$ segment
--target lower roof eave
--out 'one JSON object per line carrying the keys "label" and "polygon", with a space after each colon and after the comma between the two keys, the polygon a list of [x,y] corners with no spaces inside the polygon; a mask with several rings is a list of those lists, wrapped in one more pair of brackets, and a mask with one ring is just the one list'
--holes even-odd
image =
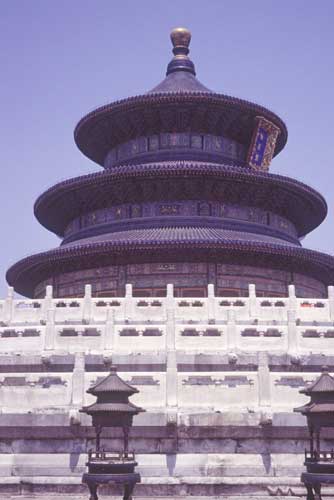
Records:
{"label": "lower roof eave", "polygon": [[14,287],[16,292],[29,297],[33,297],[35,287],[40,282],[61,273],[107,265],[112,265],[145,262],[200,261],[220,261],[250,265],[261,265],[278,269],[287,269],[312,276],[327,285],[334,284],[334,257],[326,254],[294,246],[287,246],[245,241],[229,241],[223,242],[180,240],[160,243],[156,241],[144,242],[118,242],[106,241],[97,243],[59,248],[30,256],[16,263],[7,271],[6,278],[9,284]]}

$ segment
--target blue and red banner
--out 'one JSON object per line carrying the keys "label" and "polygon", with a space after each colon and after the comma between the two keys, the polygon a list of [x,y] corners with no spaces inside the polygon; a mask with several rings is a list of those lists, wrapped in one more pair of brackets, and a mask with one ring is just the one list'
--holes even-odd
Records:
{"label": "blue and red banner", "polygon": [[249,166],[257,170],[268,170],[274,153],[277,138],[281,130],[271,122],[262,117],[258,116],[256,119],[256,126],[254,130],[252,139],[247,158],[247,162]]}

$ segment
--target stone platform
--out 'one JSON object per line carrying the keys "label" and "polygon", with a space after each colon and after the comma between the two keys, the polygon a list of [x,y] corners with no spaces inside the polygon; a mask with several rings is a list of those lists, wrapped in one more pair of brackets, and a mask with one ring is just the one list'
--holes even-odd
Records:
{"label": "stone platform", "polygon": [[[268,489],[265,495],[254,490],[247,493],[246,486],[255,486],[253,480],[251,485],[244,484],[245,490],[243,494],[235,494],[231,491],[232,481],[227,480],[223,486],[220,478],[214,478],[211,484],[215,484],[216,492],[210,493],[210,482],[204,482],[207,488],[206,494],[201,485],[202,495],[198,490],[198,494],[192,494],[192,489],[188,486],[196,483],[195,478],[182,478],[183,488],[178,490],[170,488],[171,484],[160,484],[163,482],[158,482],[153,486],[155,481],[147,481],[147,485],[137,485],[135,491],[134,498],[138,500],[152,498],[160,500],[170,499],[181,500],[189,498],[193,500],[216,500],[220,499],[229,500],[240,500],[245,498],[249,498],[253,500],[268,500],[272,498],[283,500],[291,497],[295,498],[306,499],[305,490],[295,481],[289,481],[290,485],[283,488],[277,488],[278,481],[274,480],[272,485],[274,489]],[[22,479],[21,485],[14,489],[14,484],[12,480],[5,486],[1,484],[0,495],[0,499],[12,499],[27,500],[29,499],[54,500],[62,498],[67,500],[88,500],[89,496],[87,488],[79,484],[65,485],[66,481],[64,477],[64,485],[62,486],[57,482],[42,488],[43,478],[38,478],[31,482]],[[111,500],[122,499],[121,489],[112,487],[100,487],[99,492],[99,497]],[[334,494],[334,488],[324,488],[323,493],[324,498],[332,499]],[[262,478],[258,478],[258,485],[268,482]],[[219,494],[217,487],[220,482],[222,487]],[[54,492],[59,486],[59,493]],[[11,483],[11,489],[9,483]]]}
{"label": "stone platform", "polygon": [[[300,481],[308,435],[304,417],[292,411],[307,401],[298,389],[315,379],[325,364],[334,372],[334,289],[329,287],[327,299],[299,299],[291,285],[288,298],[256,297],[255,287],[250,285],[248,297],[237,298],[215,297],[210,285],[207,298],[173,298],[173,286],[168,286],[166,298],[133,298],[130,285],[124,298],[92,298],[89,285],[83,298],[54,299],[50,287],[44,300],[15,300],[11,291],[0,307],[0,496],[61,493],[68,497],[81,494],[85,491],[80,483],[89,449],[93,446],[94,433],[89,416],[78,413],[80,408],[92,402],[86,391],[99,378],[107,375],[111,363],[117,365],[120,376],[141,391],[131,400],[148,411],[136,417],[130,437],[130,449],[136,450],[142,482],[136,489],[138,496],[204,496],[227,498],[299,496],[304,491]],[[112,452],[121,447],[121,433],[117,429],[104,433],[101,445]],[[334,446],[334,435],[328,432],[323,435],[325,449]]]}

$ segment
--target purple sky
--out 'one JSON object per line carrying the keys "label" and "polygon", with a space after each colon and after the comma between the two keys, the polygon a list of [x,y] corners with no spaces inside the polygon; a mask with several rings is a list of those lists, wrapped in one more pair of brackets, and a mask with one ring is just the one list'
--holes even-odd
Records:
{"label": "purple sky", "polygon": [[58,238],[40,226],[33,216],[33,204],[38,195],[57,181],[101,169],[82,155],[73,142],[73,129],[80,118],[93,108],[120,98],[142,93],[150,89],[163,79],[167,64],[171,58],[170,30],[176,26],[186,26],[192,31],[191,58],[195,62],[198,78],[211,89],[263,104],[283,118],[290,132],[287,147],[273,162],[271,171],[297,178],[319,190],[327,199],[329,211],[326,221],[303,241],[305,246],[334,254],[334,214],[333,115],[334,69],[333,60],[334,38],[334,4],[332,0],[312,1],[212,0],[203,3],[198,0],[135,1],[97,0],[2,0],[1,5],[0,27],[1,49],[0,107],[1,167],[2,177],[0,202],[2,239],[0,263],[0,298],[7,288],[4,277],[7,268],[21,257],[59,245]]}

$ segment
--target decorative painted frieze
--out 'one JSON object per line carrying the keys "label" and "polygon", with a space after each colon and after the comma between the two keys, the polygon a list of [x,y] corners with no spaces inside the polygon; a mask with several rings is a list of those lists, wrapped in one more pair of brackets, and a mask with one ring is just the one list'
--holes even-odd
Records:
{"label": "decorative painted frieze", "polygon": [[133,385],[136,386],[141,385],[156,386],[160,385],[160,381],[156,379],[153,378],[153,376],[148,376],[144,375],[146,376],[132,376],[131,379],[126,381],[129,385]]}
{"label": "decorative painted frieze", "polygon": [[280,386],[287,386],[293,388],[298,388],[303,387],[307,384],[303,377],[299,376],[295,376],[291,377],[287,376],[283,376],[276,380],[275,381],[275,385]]}
{"label": "decorative painted frieze", "polygon": [[1,387],[23,387],[27,386],[32,387],[49,388],[52,386],[67,386],[67,382],[60,377],[54,376],[42,376],[35,380],[29,380],[25,377],[15,376],[6,376],[0,384]]}
{"label": "decorative painted frieze", "polygon": [[213,385],[216,386],[220,386],[225,385],[230,388],[234,388],[241,385],[253,385],[253,381],[245,376],[241,375],[228,375],[221,379],[214,379],[210,376],[190,376],[186,379],[183,380],[183,385],[191,385],[189,386],[198,385],[202,385],[209,386]]}
{"label": "decorative painted frieze", "polygon": [[241,163],[244,162],[246,150],[244,145],[227,137],[208,134],[182,133],[172,132],[174,133],[162,133],[150,136],[137,138],[121,144],[110,150],[106,157],[104,164],[105,168],[111,168],[123,161],[136,158],[138,162],[149,153],[156,153],[170,151],[176,152],[181,151],[191,152],[196,151],[197,155],[201,153],[214,154],[227,159],[236,160]]}

